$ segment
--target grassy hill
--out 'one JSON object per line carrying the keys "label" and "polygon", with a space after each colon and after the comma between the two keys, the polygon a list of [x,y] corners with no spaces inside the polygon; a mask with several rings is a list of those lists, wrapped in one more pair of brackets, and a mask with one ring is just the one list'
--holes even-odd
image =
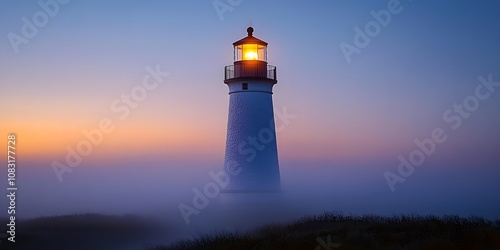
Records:
{"label": "grassy hill", "polygon": [[228,232],[224,232],[212,235],[201,236],[197,239],[181,241],[169,246],[159,246],[151,249],[159,250],[212,249],[222,250],[231,249],[257,249],[261,250],[272,249],[285,249],[294,250],[315,249],[319,250],[326,249],[500,249],[500,220],[493,222],[478,217],[462,218],[455,216],[436,217],[432,216],[397,216],[391,217],[369,216],[344,216],[340,214],[327,213],[320,216],[306,217],[288,225],[269,225],[245,234],[239,234]]}
{"label": "grassy hill", "polygon": [[[129,249],[128,247],[147,239],[151,235],[160,232],[166,232],[160,226],[153,222],[140,217],[131,215],[123,216],[113,216],[94,214],[78,214],[71,215],[44,217],[26,220],[21,220],[16,223],[16,243],[7,242],[7,238],[1,238],[0,249],[28,249],[32,250],[45,249],[55,250],[60,249]],[[2,224],[7,224],[7,220],[2,220]],[[143,245],[147,245],[146,241]]]}
{"label": "grassy hill", "polygon": [[[168,238],[171,231],[156,222],[135,216],[110,216],[94,214],[84,214],[37,218],[18,222],[16,229],[16,243],[12,244],[2,237],[0,245],[0,249],[70,249],[74,250],[85,249],[143,249],[150,245],[150,250],[215,249],[219,250],[234,249],[242,250],[249,249],[301,249],[321,250],[328,249],[500,249],[500,220],[492,221],[477,217],[463,218],[455,216],[438,217],[434,216],[397,216],[391,217],[369,216],[345,216],[341,214],[326,213],[319,216],[305,217],[289,224],[278,224],[268,225],[246,233],[226,232],[215,233],[211,235],[203,235],[193,240],[184,240],[168,246],[151,246],[149,239]],[[7,223],[4,219],[0,223]]]}

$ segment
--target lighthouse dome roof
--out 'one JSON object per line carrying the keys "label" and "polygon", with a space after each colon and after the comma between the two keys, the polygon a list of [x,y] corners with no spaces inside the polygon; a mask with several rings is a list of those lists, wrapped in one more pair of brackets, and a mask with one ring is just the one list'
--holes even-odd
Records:
{"label": "lighthouse dome roof", "polygon": [[244,38],[237,41],[233,43],[233,46],[236,46],[244,44],[256,44],[266,46],[268,45],[268,43],[257,38],[253,36],[253,32],[254,30],[252,27],[248,27],[247,30],[248,35]]}

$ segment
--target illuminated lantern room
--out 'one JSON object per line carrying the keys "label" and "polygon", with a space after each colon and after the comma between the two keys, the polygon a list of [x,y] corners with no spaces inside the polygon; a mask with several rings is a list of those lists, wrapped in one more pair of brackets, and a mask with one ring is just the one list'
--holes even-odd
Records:
{"label": "illuminated lantern room", "polygon": [[267,64],[267,49],[268,43],[253,36],[254,29],[248,26],[247,30],[248,36],[233,43],[234,49],[234,64],[225,67],[225,81],[231,81],[232,79],[253,77],[270,79],[272,80],[276,80],[276,67]]}
{"label": "illuminated lantern room", "polygon": [[250,60],[254,60],[267,61],[267,43],[253,36],[254,29],[251,27],[247,28],[248,36],[234,43],[233,42],[234,50],[234,61]]}

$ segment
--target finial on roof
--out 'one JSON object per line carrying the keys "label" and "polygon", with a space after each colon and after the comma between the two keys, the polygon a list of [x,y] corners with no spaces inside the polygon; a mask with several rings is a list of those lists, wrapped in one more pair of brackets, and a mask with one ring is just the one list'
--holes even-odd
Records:
{"label": "finial on roof", "polygon": [[254,30],[251,26],[247,28],[248,37],[249,36],[253,36],[253,32]]}

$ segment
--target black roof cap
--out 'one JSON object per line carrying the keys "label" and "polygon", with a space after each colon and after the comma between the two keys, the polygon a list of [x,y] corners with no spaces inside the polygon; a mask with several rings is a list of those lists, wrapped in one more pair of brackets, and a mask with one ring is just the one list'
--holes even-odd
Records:
{"label": "black roof cap", "polygon": [[269,44],[253,36],[253,31],[255,30],[251,27],[248,27],[247,30],[248,36],[233,43],[233,46],[236,46],[244,44],[256,44],[266,46]]}

